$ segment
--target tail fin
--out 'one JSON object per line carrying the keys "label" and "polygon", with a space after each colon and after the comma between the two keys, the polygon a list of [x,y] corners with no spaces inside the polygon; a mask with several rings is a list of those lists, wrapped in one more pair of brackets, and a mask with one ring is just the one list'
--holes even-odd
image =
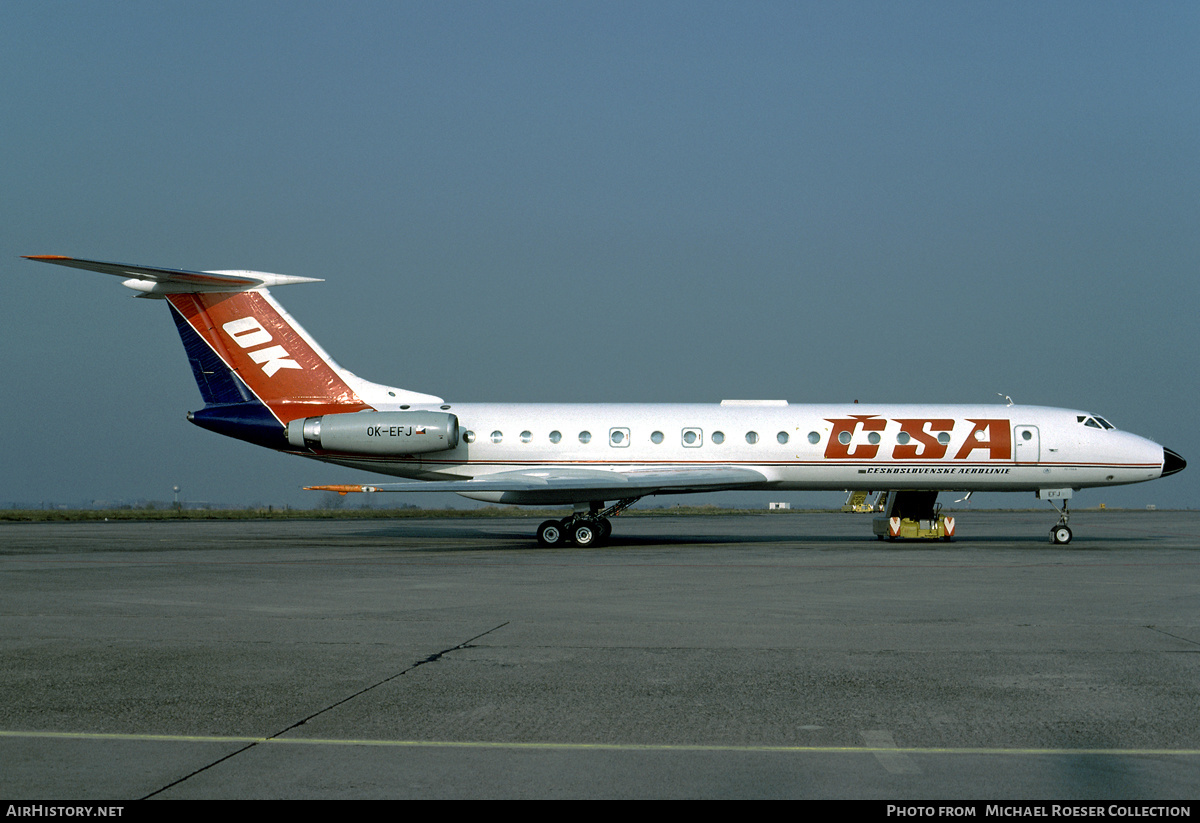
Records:
{"label": "tail fin", "polygon": [[441,398],[399,390],[365,381],[337,365],[267,292],[266,286],[315,281],[315,279],[246,271],[197,272],[99,262],[58,256],[32,256],[27,259],[130,277],[123,284],[142,293],[137,296],[167,299],[206,407],[189,415],[192,422],[226,435],[277,448],[287,448],[285,425],[293,419],[404,404],[441,404]]}

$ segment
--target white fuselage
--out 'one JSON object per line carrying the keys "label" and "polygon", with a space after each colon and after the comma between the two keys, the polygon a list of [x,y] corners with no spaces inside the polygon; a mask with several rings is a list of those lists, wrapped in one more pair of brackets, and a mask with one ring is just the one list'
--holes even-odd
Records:
{"label": "white fuselage", "polygon": [[[746,467],[762,473],[768,480],[755,488],[790,490],[913,490],[1012,491],[1103,486],[1142,482],[1162,475],[1164,448],[1146,438],[1102,426],[1087,412],[1036,406],[831,404],[815,405],[728,403],[718,404],[455,404],[439,407],[457,416],[462,434],[456,448],[422,455],[386,457],[323,455],[320,459],[375,472],[423,480],[461,480],[517,470],[583,468],[625,471],[671,466]],[[495,494],[480,499],[504,499]]]}

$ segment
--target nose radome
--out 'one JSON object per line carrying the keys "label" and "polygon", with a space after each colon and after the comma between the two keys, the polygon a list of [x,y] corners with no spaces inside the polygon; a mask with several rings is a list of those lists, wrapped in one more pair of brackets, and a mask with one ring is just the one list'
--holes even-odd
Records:
{"label": "nose radome", "polygon": [[1163,450],[1163,466],[1161,476],[1166,476],[1180,472],[1187,466],[1186,461],[1177,453],[1164,447]]}

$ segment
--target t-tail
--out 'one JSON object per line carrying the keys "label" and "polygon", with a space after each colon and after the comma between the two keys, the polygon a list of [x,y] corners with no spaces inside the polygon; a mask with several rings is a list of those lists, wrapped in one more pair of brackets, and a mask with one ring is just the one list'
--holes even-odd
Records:
{"label": "t-tail", "polygon": [[33,260],[125,277],[124,285],[140,293],[136,296],[167,300],[205,405],[187,416],[191,422],[218,433],[273,448],[288,448],[287,424],[293,420],[368,410],[440,405],[441,398],[371,383],[340,367],[269,294],[267,287],[320,281],[316,279],[251,271],[191,271],[101,262],[54,255],[26,257]]}

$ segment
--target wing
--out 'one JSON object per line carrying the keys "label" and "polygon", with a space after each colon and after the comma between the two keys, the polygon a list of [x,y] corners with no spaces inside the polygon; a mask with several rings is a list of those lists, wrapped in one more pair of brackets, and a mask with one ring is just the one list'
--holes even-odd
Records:
{"label": "wing", "polygon": [[630,498],[658,494],[674,494],[756,488],[770,484],[769,478],[756,470],[738,467],[695,467],[681,466],[625,471],[611,471],[592,469],[543,468],[493,474],[466,481],[411,481],[366,485],[329,485],[305,487],[310,490],[334,491],[344,494],[351,492],[453,492],[496,502],[520,504],[558,504]]}

